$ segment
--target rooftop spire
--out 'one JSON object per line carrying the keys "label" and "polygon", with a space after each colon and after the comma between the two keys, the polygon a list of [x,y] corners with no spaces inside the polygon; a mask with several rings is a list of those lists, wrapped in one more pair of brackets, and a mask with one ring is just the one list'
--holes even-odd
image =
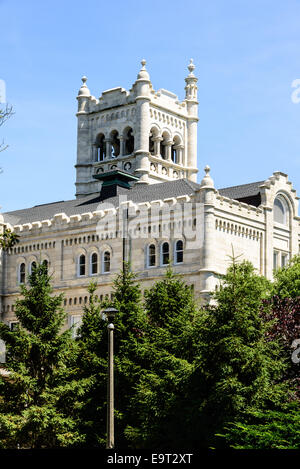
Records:
{"label": "rooftop spire", "polygon": [[86,84],[87,78],[88,77],[84,76],[81,79],[83,84],[82,85],[78,92],[78,96],[82,97],[83,96],[89,97],[90,95],[90,90],[88,88]]}
{"label": "rooftop spire", "polygon": [[194,73],[193,72],[195,68],[195,66],[193,62],[193,60],[191,57],[190,62],[190,63],[187,68],[188,68],[189,72],[190,72],[189,76],[194,76]]}
{"label": "rooftop spire", "polygon": [[206,173],[204,177],[201,182],[201,187],[209,187],[214,188],[214,183],[211,177],[210,176],[210,168],[207,164],[204,169],[205,173]]}
{"label": "rooftop spire", "polygon": [[145,64],[146,66],[146,60],[142,58],[141,63],[142,66],[138,74],[137,79],[143,79],[150,80],[150,78],[149,74],[146,69]]}

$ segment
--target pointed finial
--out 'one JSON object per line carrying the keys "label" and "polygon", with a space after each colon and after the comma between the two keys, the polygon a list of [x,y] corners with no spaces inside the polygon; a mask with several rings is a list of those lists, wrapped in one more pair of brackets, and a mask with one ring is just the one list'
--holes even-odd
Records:
{"label": "pointed finial", "polygon": [[206,173],[204,177],[201,182],[201,187],[214,187],[214,183],[211,177],[210,176],[210,168],[207,164],[204,169],[205,173]]}
{"label": "pointed finial", "polygon": [[82,80],[82,84],[79,90],[78,95],[79,96],[90,96],[90,91],[87,86],[86,84],[87,78],[88,77],[84,76],[80,79]]}
{"label": "pointed finial", "polygon": [[144,79],[149,80],[150,78],[145,66],[146,65],[146,61],[147,60],[143,59],[141,61],[142,68],[141,68],[137,77],[137,79]]}
{"label": "pointed finial", "polygon": [[190,64],[188,65],[188,69],[190,73],[190,75],[194,75],[193,72],[195,68],[195,66],[193,62],[193,61],[192,57],[190,60]]}

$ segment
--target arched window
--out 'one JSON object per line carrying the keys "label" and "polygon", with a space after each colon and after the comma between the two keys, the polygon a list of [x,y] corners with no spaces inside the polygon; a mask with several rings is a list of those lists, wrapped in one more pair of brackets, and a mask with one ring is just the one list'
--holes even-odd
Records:
{"label": "arched window", "polygon": [[148,246],[147,251],[147,267],[151,267],[155,266],[156,262],[156,249],[154,244],[152,244]]}
{"label": "arched window", "polygon": [[91,275],[94,275],[98,273],[98,257],[97,253],[92,253],[90,260],[90,271]]}
{"label": "arched window", "polygon": [[168,133],[166,132],[165,131],[162,135],[162,140],[160,143],[160,154],[163,159],[167,160],[169,156],[168,151],[169,153],[170,145],[170,137]]}
{"label": "arched window", "polygon": [[154,141],[152,137],[152,134],[150,134],[149,139],[149,151],[151,155],[155,155],[155,146]]}
{"label": "arched window", "polygon": [[161,250],[161,265],[168,265],[169,261],[169,244],[168,242],[164,242],[162,245]]}
{"label": "arched window", "polygon": [[180,162],[179,154],[179,150],[180,140],[178,136],[175,136],[171,147],[171,158],[174,163],[179,164]]}
{"label": "arched window", "polygon": [[134,151],[134,139],[133,132],[132,128],[128,128],[124,133],[124,155],[128,155],[133,153]]}
{"label": "arched window", "polygon": [[175,262],[176,264],[183,263],[183,241],[181,240],[177,240],[175,244]]}
{"label": "arched window", "polygon": [[111,155],[109,155],[113,158],[116,157],[120,155],[120,141],[118,132],[115,130],[113,131],[112,131],[110,135],[111,141]]}
{"label": "arched window", "polygon": [[102,133],[98,135],[96,139],[96,161],[102,161],[105,159],[106,155],[106,146],[104,133],[103,135]]}
{"label": "arched window", "polygon": [[78,263],[78,276],[84,276],[86,272],[86,258],[84,254],[83,254],[79,256]]}
{"label": "arched window", "polygon": [[150,131],[149,138],[149,151],[151,155],[156,155],[159,153],[160,153],[158,146],[159,140],[159,132],[157,128],[156,127],[152,127]]}
{"label": "arched window", "polygon": [[274,202],[274,207],[273,211],[274,215],[274,221],[281,224],[287,224],[287,210],[286,203],[280,197],[276,197],[275,201]]}
{"label": "arched window", "polygon": [[43,264],[46,268],[47,273],[48,273],[49,263],[47,259],[45,259],[44,261],[43,259]]}
{"label": "arched window", "polygon": [[109,251],[105,251],[103,254],[103,265],[102,269],[103,273],[107,273],[110,272],[110,268],[111,256]]}
{"label": "arched window", "polygon": [[32,274],[34,269],[36,269],[37,265],[35,261],[33,261],[30,263],[29,270],[30,275]]}
{"label": "arched window", "polygon": [[19,283],[24,284],[25,282],[25,269],[26,271],[25,263],[21,263],[19,267]]}

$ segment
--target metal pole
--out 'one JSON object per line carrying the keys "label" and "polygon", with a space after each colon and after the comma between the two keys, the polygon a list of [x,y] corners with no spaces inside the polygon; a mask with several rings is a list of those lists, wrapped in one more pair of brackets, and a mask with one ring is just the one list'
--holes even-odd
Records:
{"label": "metal pole", "polygon": [[114,326],[111,322],[108,325],[108,375],[107,398],[107,442],[106,449],[114,449],[114,380],[113,357],[113,338]]}

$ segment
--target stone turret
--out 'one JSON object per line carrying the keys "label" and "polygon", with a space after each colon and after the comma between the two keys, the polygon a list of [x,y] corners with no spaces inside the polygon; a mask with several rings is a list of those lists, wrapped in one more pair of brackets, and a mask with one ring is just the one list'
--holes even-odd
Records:
{"label": "stone turret", "polygon": [[186,85],[185,89],[186,93],[185,99],[186,103],[188,116],[187,121],[188,156],[188,164],[190,173],[190,177],[195,183],[197,180],[197,134],[198,112],[197,89],[197,81],[198,81],[193,72],[196,66],[193,63],[193,59],[190,59],[190,63],[188,69],[190,73],[185,79]]}
{"label": "stone turret", "polygon": [[137,77],[137,79],[134,85],[137,93],[136,100],[137,122],[135,136],[136,134],[136,147],[137,149],[135,153],[136,157],[136,166],[135,173],[140,176],[139,183],[149,183],[148,178],[150,170],[149,151],[150,113],[149,112],[150,92],[151,83],[149,75],[145,67],[147,61],[141,60],[142,67]]}

